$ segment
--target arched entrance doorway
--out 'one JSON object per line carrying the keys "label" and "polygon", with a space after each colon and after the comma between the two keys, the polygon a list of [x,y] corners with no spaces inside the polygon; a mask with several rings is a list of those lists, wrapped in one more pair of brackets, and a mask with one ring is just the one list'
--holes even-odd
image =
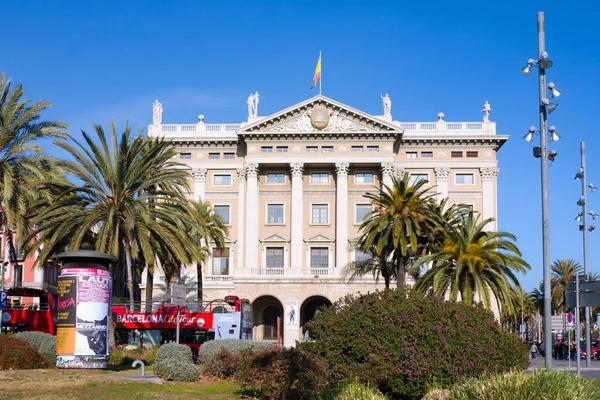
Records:
{"label": "arched entrance doorway", "polygon": [[315,318],[315,315],[319,312],[322,307],[332,305],[331,301],[326,298],[322,296],[313,296],[306,299],[303,303],[300,310],[300,324],[302,331],[302,341],[310,340],[306,331],[305,324]]}
{"label": "arched entrance doorway", "polygon": [[[279,300],[272,296],[261,296],[252,303],[253,309],[254,328],[253,329],[253,339],[258,340],[270,341],[277,342],[277,319],[283,317],[283,306]],[[280,331],[280,338],[282,344],[283,342],[283,329],[281,326]]]}

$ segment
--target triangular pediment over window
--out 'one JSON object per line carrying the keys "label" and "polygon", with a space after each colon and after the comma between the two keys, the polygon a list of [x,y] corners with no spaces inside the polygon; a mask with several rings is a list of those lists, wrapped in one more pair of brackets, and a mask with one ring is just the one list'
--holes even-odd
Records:
{"label": "triangular pediment over window", "polygon": [[324,235],[319,233],[319,234],[313,236],[306,239],[306,242],[334,242],[334,240]]}
{"label": "triangular pediment over window", "polygon": [[254,121],[238,130],[238,136],[247,137],[264,133],[284,134],[315,133],[376,133],[395,136],[401,136],[403,132],[402,128],[394,123],[358,110],[321,95],[319,95],[266,117]]}
{"label": "triangular pediment over window", "polygon": [[289,242],[289,240],[283,236],[276,233],[274,233],[262,239],[261,238],[261,242]]}

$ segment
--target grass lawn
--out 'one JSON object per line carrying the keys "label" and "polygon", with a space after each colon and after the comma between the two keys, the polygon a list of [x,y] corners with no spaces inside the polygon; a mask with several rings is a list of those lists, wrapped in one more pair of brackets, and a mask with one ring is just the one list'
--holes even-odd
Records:
{"label": "grass lawn", "polygon": [[139,370],[68,370],[47,369],[39,370],[0,371],[0,390],[3,398],[16,399],[34,399],[38,400],[63,398],[68,399],[110,399],[125,400],[141,398],[172,399],[193,399],[238,400],[242,398],[237,383],[228,381],[210,381],[204,380],[194,383],[172,383],[168,382],[161,385],[148,382],[138,382],[125,379],[122,375],[139,375]]}

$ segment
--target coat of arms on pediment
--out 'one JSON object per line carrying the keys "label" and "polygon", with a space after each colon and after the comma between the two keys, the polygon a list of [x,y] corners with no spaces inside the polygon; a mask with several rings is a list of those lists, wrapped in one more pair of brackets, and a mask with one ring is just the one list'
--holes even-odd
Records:
{"label": "coat of arms on pediment", "polygon": [[282,111],[261,119],[248,126],[243,127],[238,133],[242,134],[263,133],[301,133],[338,132],[342,133],[395,132],[402,133],[402,128],[358,110],[357,110],[320,95]]}

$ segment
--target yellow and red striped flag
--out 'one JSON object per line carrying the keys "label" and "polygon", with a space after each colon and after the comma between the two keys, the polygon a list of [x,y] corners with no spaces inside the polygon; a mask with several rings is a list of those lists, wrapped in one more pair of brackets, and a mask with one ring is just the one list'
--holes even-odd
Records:
{"label": "yellow and red striped flag", "polygon": [[320,53],[313,78],[313,83],[310,89],[314,88],[316,86],[317,82],[321,77],[321,53]]}

